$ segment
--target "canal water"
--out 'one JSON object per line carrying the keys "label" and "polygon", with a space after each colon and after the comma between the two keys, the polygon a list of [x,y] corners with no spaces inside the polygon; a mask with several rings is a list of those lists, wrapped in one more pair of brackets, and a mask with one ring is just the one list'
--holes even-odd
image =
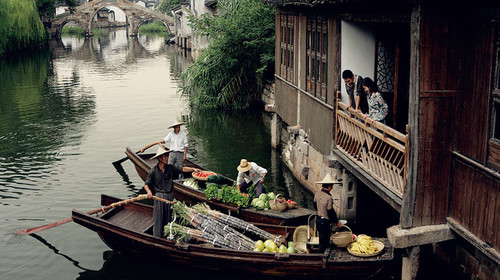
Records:
{"label": "canal water", "polygon": [[[52,42],[48,48],[29,52],[12,54],[0,59],[0,279],[143,279],[147,277],[167,277],[177,279],[214,276],[203,272],[156,264],[144,260],[114,254],[95,233],[74,223],[65,224],[31,236],[11,234],[14,230],[39,226],[70,217],[72,209],[87,211],[100,207],[100,194],[104,193],[122,198],[134,197],[141,191],[143,184],[130,161],[122,162],[123,170],[116,169],[111,163],[122,158],[127,146],[137,150],[150,143],[164,138],[169,131],[168,127],[176,119],[185,120],[186,126],[181,127],[189,134],[189,159],[232,178],[236,178],[236,168],[241,158],[248,158],[269,170],[266,186],[295,200],[305,207],[312,207],[311,195],[297,183],[270,145],[269,116],[258,109],[235,113],[192,111],[187,101],[178,92],[178,75],[192,63],[187,53],[164,43],[164,37],[143,36],[129,38],[125,30],[113,30],[101,37],[88,40],[72,37]],[[228,274],[227,279],[235,277]]]}

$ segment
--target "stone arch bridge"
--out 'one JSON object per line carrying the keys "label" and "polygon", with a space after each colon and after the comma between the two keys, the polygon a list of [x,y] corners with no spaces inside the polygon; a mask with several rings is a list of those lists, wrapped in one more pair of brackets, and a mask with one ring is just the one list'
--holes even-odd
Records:
{"label": "stone arch bridge", "polygon": [[85,35],[89,37],[92,36],[92,20],[100,9],[110,6],[116,7],[120,9],[125,13],[130,36],[136,36],[138,32],[138,28],[144,23],[154,19],[163,22],[167,27],[170,34],[174,23],[173,18],[156,11],[136,5],[132,2],[125,0],[95,0],[76,7],[76,12],[71,14],[68,12],[57,16],[52,22],[50,32],[52,37],[60,37],[61,33],[62,27],[69,22],[73,22],[84,29]]}

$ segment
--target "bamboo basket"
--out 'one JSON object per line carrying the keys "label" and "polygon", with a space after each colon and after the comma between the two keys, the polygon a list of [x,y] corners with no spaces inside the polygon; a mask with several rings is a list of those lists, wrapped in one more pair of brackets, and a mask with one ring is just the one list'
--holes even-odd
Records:
{"label": "bamboo basket", "polygon": [[353,240],[353,236],[352,231],[348,226],[344,225],[342,225],[341,228],[344,227],[348,229],[350,231],[335,232],[335,233],[331,235],[330,239],[332,243],[336,245],[338,247],[345,247],[350,244]]}
{"label": "bamboo basket", "polygon": [[288,208],[288,206],[286,200],[283,199],[281,194],[276,195],[276,199],[272,200],[269,201],[269,206],[271,210],[276,211],[283,212],[287,210]]}

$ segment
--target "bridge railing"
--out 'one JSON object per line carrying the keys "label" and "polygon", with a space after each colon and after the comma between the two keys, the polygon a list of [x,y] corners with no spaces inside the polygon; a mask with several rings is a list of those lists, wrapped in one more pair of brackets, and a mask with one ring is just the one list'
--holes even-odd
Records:
{"label": "bridge railing", "polygon": [[404,192],[406,175],[406,165],[409,146],[408,143],[408,134],[403,134],[379,122],[374,122],[363,120],[363,115],[351,108],[347,109],[347,105],[338,100],[336,101],[336,122],[335,143],[337,149],[384,186],[397,195],[402,198]]}

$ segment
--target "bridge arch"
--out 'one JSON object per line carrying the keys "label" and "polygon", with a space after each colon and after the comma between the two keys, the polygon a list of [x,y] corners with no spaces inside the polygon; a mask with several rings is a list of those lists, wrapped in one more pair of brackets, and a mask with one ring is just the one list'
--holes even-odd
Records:
{"label": "bridge arch", "polygon": [[86,23],[79,20],[69,19],[71,18],[67,18],[59,24],[55,30],[56,34],[56,36],[54,37],[60,38],[62,33],[62,28],[67,24],[71,22],[74,22],[77,26],[82,28],[85,32],[86,28]]}
{"label": "bridge arch", "polygon": [[93,13],[90,16],[89,20],[84,29],[87,36],[92,36],[92,25],[99,11],[103,10],[102,9],[111,7],[120,9],[125,15],[127,26],[129,33],[130,34],[131,34],[130,25],[130,21],[129,14],[125,11],[120,8],[113,5],[107,5],[105,6],[95,7],[95,9]]}
{"label": "bridge arch", "polygon": [[86,36],[92,36],[91,29],[92,21],[98,11],[105,7],[110,6],[118,8],[124,12],[127,18],[127,21],[129,25],[129,36],[136,36],[138,31],[138,27],[144,23],[148,19],[155,19],[164,23],[167,27],[171,35],[173,24],[173,19],[172,17],[150,9],[139,6],[127,0],[94,0],[94,1],[86,3],[77,7],[75,12],[73,14],[65,13],[58,16],[56,18],[52,23],[50,31],[53,37],[60,37],[62,28],[69,21],[81,22],[83,28],[85,32]]}
{"label": "bridge arch", "polygon": [[167,29],[169,34],[172,34],[171,29],[166,21],[164,20],[153,17],[142,20],[142,21],[139,22],[135,31],[135,34],[138,34],[138,30],[142,25],[153,21],[153,20],[157,20],[163,23],[163,24]]}

